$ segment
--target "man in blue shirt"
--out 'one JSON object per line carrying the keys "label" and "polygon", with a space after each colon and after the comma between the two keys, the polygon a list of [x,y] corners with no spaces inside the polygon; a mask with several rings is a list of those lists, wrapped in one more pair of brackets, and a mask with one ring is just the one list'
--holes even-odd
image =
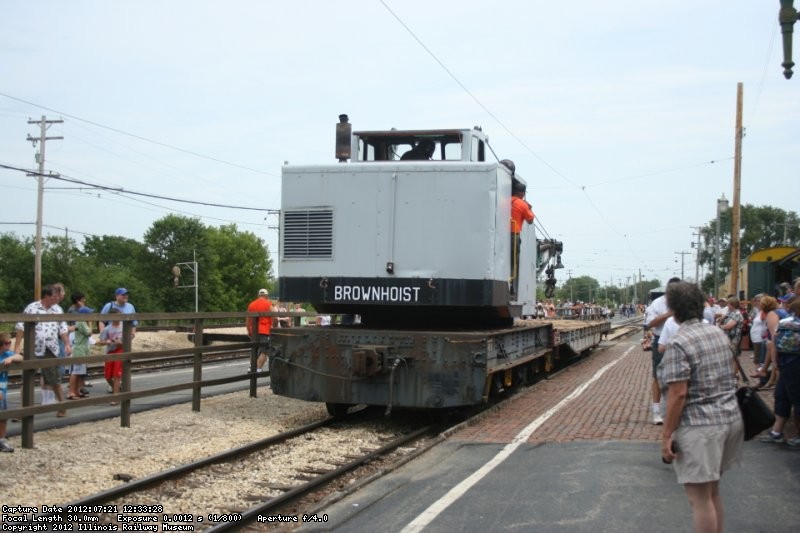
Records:
{"label": "man in blue shirt", "polygon": [[[129,297],[129,291],[125,288],[118,288],[115,292],[115,300],[107,303],[101,309],[100,313],[104,314],[109,313],[112,308],[117,309],[120,313],[127,314],[135,314],[136,312],[135,307],[128,301]],[[99,321],[99,331],[102,332],[109,322],[106,321]],[[133,321],[132,336],[135,336],[138,321]]]}
{"label": "man in blue shirt", "polygon": [[[100,312],[104,314],[109,313],[113,309],[124,314],[135,314],[136,312],[135,307],[128,301],[129,297],[129,291],[125,288],[122,287],[115,290],[115,300],[107,303],[103,306]],[[102,334],[103,330],[111,323],[109,321],[98,321],[98,331]],[[132,321],[131,338],[135,337],[136,329],[139,321]],[[113,392],[113,387],[110,383],[106,390],[109,394]]]}

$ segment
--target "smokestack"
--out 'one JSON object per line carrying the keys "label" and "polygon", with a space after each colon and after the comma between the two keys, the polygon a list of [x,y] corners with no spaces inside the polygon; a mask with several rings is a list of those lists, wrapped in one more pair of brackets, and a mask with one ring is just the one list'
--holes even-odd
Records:
{"label": "smokestack", "polygon": [[336,156],[340,162],[347,162],[347,160],[351,158],[351,146],[352,126],[348,121],[348,116],[342,113],[339,117],[339,123],[336,124]]}

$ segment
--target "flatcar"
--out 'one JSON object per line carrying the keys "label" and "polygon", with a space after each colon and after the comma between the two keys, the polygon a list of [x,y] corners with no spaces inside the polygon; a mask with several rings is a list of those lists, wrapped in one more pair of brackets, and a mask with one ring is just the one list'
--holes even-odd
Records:
{"label": "flatcar", "polygon": [[593,348],[608,329],[607,322],[556,327],[554,322],[519,320],[535,314],[537,277],[546,272],[552,281],[554,268],[560,266],[561,242],[537,238],[534,227],[526,224],[519,246],[510,235],[512,188],[526,183],[509,161],[489,160],[489,139],[480,128],[421,130],[353,131],[344,115],[337,126],[337,164],[283,166],[279,266],[279,291],[283,300],[310,302],[319,313],[361,316],[360,326],[282,329],[272,335],[274,352],[270,360],[271,387],[276,394],[326,403],[331,412],[339,414],[354,404],[431,408],[456,407],[484,402],[491,393],[529,378],[532,373],[548,370],[561,353],[579,353]]}

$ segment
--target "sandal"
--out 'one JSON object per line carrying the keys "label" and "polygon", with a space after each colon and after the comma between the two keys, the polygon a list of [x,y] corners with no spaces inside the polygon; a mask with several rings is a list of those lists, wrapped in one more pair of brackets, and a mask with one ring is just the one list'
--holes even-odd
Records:
{"label": "sandal", "polygon": [[79,396],[81,398],[88,397],[89,395],[89,393],[80,393]]}
{"label": "sandal", "polygon": [[67,412],[65,411],[58,411],[56,416],[60,418],[65,417],[67,416]]}
{"label": "sandal", "polygon": [[80,395],[76,395],[70,394],[72,395],[68,395],[67,398],[69,400],[77,400],[81,398],[81,396]]}
{"label": "sandal", "polygon": [[119,402],[113,401],[108,405],[114,406],[118,405]]}
{"label": "sandal", "polygon": [[750,377],[756,378],[761,377],[766,377],[767,375],[765,371],[764,372],[764,367],[765,366],[761,365],[752,373],[751,372]]}

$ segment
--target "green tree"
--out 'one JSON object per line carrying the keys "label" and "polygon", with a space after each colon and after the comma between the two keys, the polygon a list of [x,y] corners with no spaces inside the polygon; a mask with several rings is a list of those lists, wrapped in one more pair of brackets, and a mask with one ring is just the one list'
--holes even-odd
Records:
{"label": "green tree", "polygon": [[14,313],[21,312],[27,304],[34,300],[34,244],[32,238],[20,238],[12,233],[0,234],[0,308],[3,312]]}
{"label": "green tree", "polygon": [[154,222],[144,236],[144,243],[149,253],[146,264],[143,268],[145,277],[151,284],[152,290],[163,311],[170,312],[185,312],[194,311],[194,292],[186,290],[176,290],[173,281],[172,268],[177,264],[196,260],[202,266],[199,270],[199,290],[200,310],[208,310],[209,296],[214,295],[217,289],[211,286],[215,266],[208,244],[208,232],[206,226],[201,223],[199,219],[176,215],[169,215]]}
{"label": "green tree", "polygon": [[599,281],[590,276],[580,276],[582,277],[569,278],[557,293],[557,298],[561,300],[592,302],[598,298]]}
{"label": "green tree", "polygon": [[263,286],[272,292],[273,284],[271,275],[272,265],[265,243],[253,233],[239,231],[235,225],[227,225],[216,228],[208,228],[208,243],[215,256],[214,281],[213,285],[219,289],[219,293],[209,304],[214,308],[206,310],[243,310]]}
{"label": "green tree", "polygon": [[136,240],[117,236],[105,235],[101,237],[85,237],[82,253],[75,258],[73,269],[76,279],[80,279],[81,283],[68,287],[74,290],[79,290],[87,296],[88,305],[99,309],[106,303],[114,299],[114,293],[117,288],[124,287],[130,291],[131,296],[130,300],[139,312],[159,312],[164,310],[151,281],[148,276],[151,255],[146,246]]}
{"label": "green tree", "polygon": [[[742,260],[759,249],[781,246],[800,246],[800,220],[797,213],[770,206],[755,206],[745,203],[740,210],[740,252]],[[703,248],[699,258],[701,264],[707,267],[709,273],[700,285],[707,292],[713,292],[716,228],[716,216],[701,229]],[[720,214],[720,260],[718,277],[721,282],[730,271],[731,261],[730,253],[731,245],[732,209],[728,209]]]}

